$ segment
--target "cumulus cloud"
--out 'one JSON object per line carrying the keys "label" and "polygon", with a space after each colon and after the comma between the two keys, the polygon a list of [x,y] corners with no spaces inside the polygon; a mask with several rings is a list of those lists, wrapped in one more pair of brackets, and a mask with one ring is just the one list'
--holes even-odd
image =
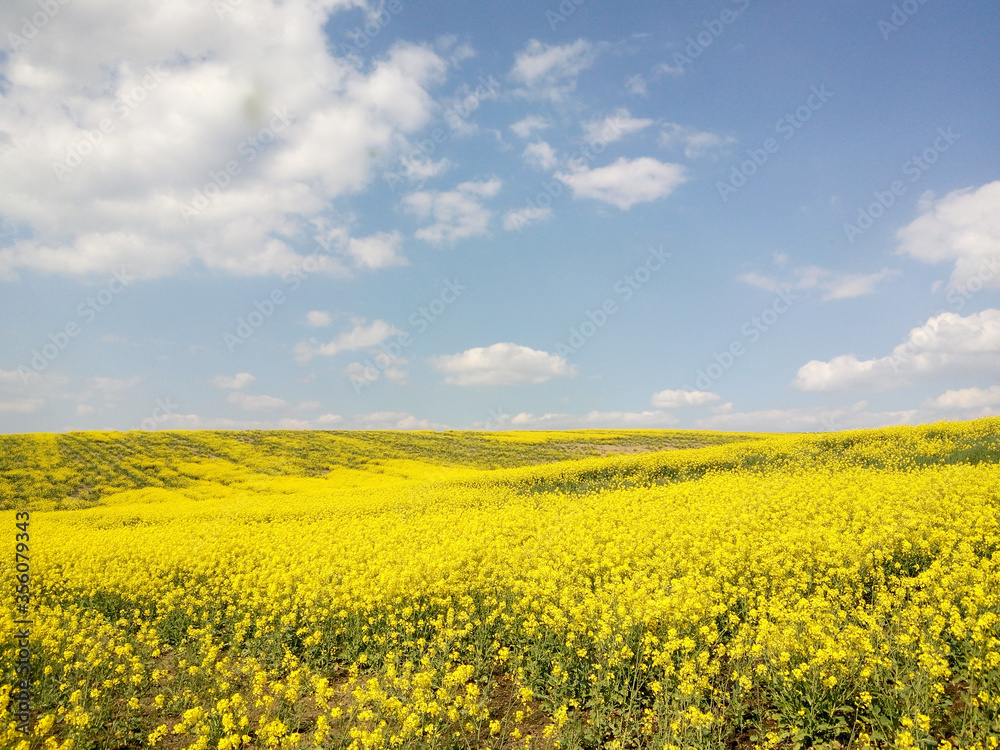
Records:
{"label": "cumulus cloud", "polygon": [[208,382],[212,385],[223,389],[232,390],[240,390],[249,385],[255,382],[256,378],[251,373],[243,372],[233,376],[219,375]]}
{"label": "cumulus cloud", "polygon": [[[283,399],[266,395],[253,395],[245,393],[243,389],[256,381],[255,377],[249,373],[243,372],[233,376],[219,375],[211,379],[208,383],[222,389],[230,391],[226,399],[228,403],[238,407],[244,411],[255,411],[271,412],[288,410],[293,408],[289,402]],[[301,410],[313,410],[319,407],[318,402],[301,402],[295,408]],[[156,421],[162,421],[162,417],[158,417]]]}
{"label": "cumulus cloud", "polygon": [[350,269],[373,270],[383,268],[408,265],[408,261],[400,252],[403,236],[397,231],[388,232],[383,231],[364,237],[353,237],[346,227],[327,227],[325,219],[317,219],[313,223],[316,228],[316,241],[326,254],[318,256],[317,260],[329,264],[336,264],[345,274]]}
{"label": "cumulus cloud", "polygon": [[523,208],[510,210],[504,214],[503,223],[503,228],[507,231],[513,231],[522,229],[530,224],[546,220],[553,215],[553,209],[550,207],[538,208],[527,206]]}
{"label": "cumulus cloud", "polygon": [[926,406],[931,409],[965,412],[977,412],[976,416],[988,416],[997,414],[1000,410],[1000,385],[994,385],[987,388],[973,387],[953,390],[949,390],[937,397],[927,401]]}
{"label": "cumulus cloud", "polygon": [[500,83],[491,76],[487,78],[480,76],[478,85],[474,88],[465,82],[461,85],[455,95],[442,101],[444,109],[444,119],[454,133],[461,136],[469,136],[479,134],[479,124],[472,120],[472,116],[484,102],[498,99]]}
{"label": "cumulus cloud", "polygon": [[693,406],[700,406],[720,400],[721,396],[713,392],[692,390],[693,391],[679,390],[664,390],[654,394],[651,400],[651,405],[663,409],[672,409]]}
{"label": "cumulus cloud", "polygon": [[666,63],[660,63],[653,68],[653,77],[658,78],[664,76],[669,76],[674,77],[682,75],[684,71],[683,67],[673,66]]}
{"label": "cumulus cloud", "polygon": [[8,399],[0,400],[0,413],[12,413],[27,414],[38,410],[45,404],[44,400],[40,398],[14,398]]}
{"label": "cumulus cloud", "polygon": [[420,219],[434,222],[416,231],[415,237],[438,245],[486,234],[493,212],[482,204],[482,200],[494,197],[500,190],[502,183],[498,178],[484,181],[471,181],[460,183],[454,191],[421,191],[407,195],[402,204]]}
{"label": "cumulus cloud", "polygon": [[551,145],[545,142],[530,143],[526,146],[522,154],[524,161],[530,165],[543,170],[549,170],[555,167],[558,162],[555,152]]}
{"label": "cumulus cloud", "polygon": [[950,261],[954,263],[949,285],[951,289],[961,288],[977,277],[985,286],[1000,287],[1000,181],[994,181],[976,189],[968,188],[951,192],[939,200],[926,198],[921,201],[922,215],[896,233],[899,243],[897,252],[927,263],[936,263]]}
{"label": "cumulus cloud", "polygon": [[576,377],[577,368],[568,364],[562,356],[511,343],[498,343],[487,347],[474,348],[458,354],[432,358],[431,363],[436,371],[445,375],[444,383],[461,386],[496,385],[512,385],[524,383],[541,383],[555,377]]}
{"label": "cumulus cloud", "polygon": [[0,370],[0,413],[11,415],[33,414],[41,410],[52,401],[61,398],[72,398],[80,401],[87,397],[67,394],[64,387],[70,380],[67,376],[49,371],[37,373],[26,368],[22,370]]}
{"label": "cumulus cloud", "polygon": [[442,174],[455,165],[451,160],[445,158],[435,161],[427,157],[420,152],[416,150],[401,160],[402,167],[399,172],[389,173],[384,177],[390,188],[395,188],[404,179],[409,183],[415,183],[421,186],[429,179]]}
{"label": "cumulus cloud", "polygon": [[420,418],[406,412],[379,411],[347,417],[332,413],[325,413],[313,418],[293,417],[280,417],[249,419],[235,419],[227,417],[215,417],[192,414],[173,414],[164,416],[157,425],[156,429],[224,429],[231,430],[268,429],[313,430],[344,429],[443,430],[451,429],[446,425]]}
{"label": "cumulus cloud", "polygon": [[379,411],[367,414],[359,415],[351,418],[350,422],[352,429],[360,429],[371,430],[376,429],[399,430],[446,430],[450,428],[446,425],[423,418],[419,418],[406,412],[384,411]]}
{"label": "cumulus cloud", "polygon": [[533,39],[529,41],[525,48],[515,55],[515,63],[510,73],[511,78],[524,85],[514,92],[524,97],[561,101],[575,89],[577,78],[581,72],[592,65],[596,57],[596,50],[590,42],[580,39],[567,45],[549,45]]}
{"label": "cumulus cloud", "polygon": [[915,423],[918,419],[918,409],[892,411],[870,411],[868,401],[860,401],[847,407],[812,407],[789,409],[773,409],[742,412],[731,410],[696,420],[695,429],[763,432],[812,432],[869,428]]}
{"label": "cumulus cloud", "polygon": [[[194,264],[238,275],[283,273],[304,260],[296,247],[313,245],[312,218],[323,216],[333,200],[364,188],[373,179],[372,151],[390,155],[434,118],[438,108],[429,90],[444,80],[449,65],[429,47],[399,42],[365,69],[358,60],[332,56],[323,28],[332,15],[361,1],[262,0],[219,19],[211,3],[187,0],[155,5],[113,0],[99,4],[61,3],[58,16],[27,44],[15,44],[5,35],[0,73],[7,83],[0,123],[7,144],[0,151],[0,215],[20,229],[12,241],[0,248],[0,278],[14,279],[20,270],[76,275],[104,273],[127,264],[140,277],[162,276]],[[319,269],[344,276],[354,258],[364,269],[396,264],[399,256],[362,243],[341,262],[324,256]],[[25,0],[0,5],[2,27],[15,28],[39,6]]]}
{"label": "cumulus cloud", "polygon": [[341,416],[329,413],[310,419],[298,417],[279,417],[252,419],[235,419],[227,417],[214,417],[195,414],[176,413],[159,417],[154,429],[165,430],[204,430],[208,429],[231,430],[299,430],[312,429],[316,430],[329,429],[342,425],[345,419]]}
{"label": "cumulus cloud", "polygon": [[669,148],[681,148],[686,157],[694,159],[706,156],[716,156],[737,142],[734,137],[699,130],[695,128],[674,123],[666,123],[661,132],[659,138],[660,145]]}
{"label": "cumulus cloud", "polygon": [[280,417],[249,419],[237,419],[222,417],[210,417],[194,414],[169,414],[157,425],[157,429],[224,429],[237,430],[260,429],[320,430],[339,429],[371,430],[375,429],[394,430],[448,430],[449,426],[404,412],[378,411],[347,417],[332,413],[326,413],[312,418],[298,417]]}
{"label": "cumulus cloud", "polygon": [[363,383],[374,383],[384,376],[389,382],[399,385],[406,385],[408,377],[408,371],[402,366],[407,364],[408,360],[402,357],[388,357],[384,350],[375,353],[375,366],[369,363],[353,362],[347,365],[342,372],[344,376],[356,384]]}
{"label": "cumulus cloud", "polygon": [[666,428],[674,426],[679,422],[673,415],[663,411],[628,412],[624,411],[599,411],[595,410],[583,415],[559,413],[548,413],[540,415],[524,412],[512,416],[504,415],[493,422],[502,427],[512,429],[534,429],[555,430],[578,429],[607,429]]}
{"label": "cumulus cloud", "polygon": [[536,132],[546,129],[551,126],[551,122],[542,117],[534,115],[530,115],[511,125],[510,128],[517,136],[523,139],[529,138]]}
{"label": "cumulus cloud", "polygon": [[408,261],[398,252],[403,236],[397,232],[380,232],[367,238],[350,238],[347,247],[347,252],[358,267],[374,269],[396,266],[407,265]]}
{"label": "cumulus cloud", "polygon": [[616,206],[622,210],[627,210],[636,203],[649,202],[667,196],[687,180],[685,167],[675,164],[665,163],[650,157],[628,159],[623,157],[608,166],[593,168],[578,164],[567,173],[556,173],[559,179],[571,187],[575,197],[595,199]]}
{"label": "cumulus cloud", "polygon": [[382,320],[375,320],[367,325],[364,318],[353,318],[353,328],[343,332],[330,341],[324,344],[319,344],[313,339],[297,343],[294,349],[294,354],[297,362],[301,364],[307,364],[316,356],[324,356],[331,357],[345,351],[353,351],[376,346],[390,336],[401,332],[390,324]]}
{"label": "cumulus cloud", "polygon": [[628,77],[625,82],[626,89],[630,94],[638,96],[643,96],[647,95],[648,91],[646,80],[642,74],[635,74],[635,75]]}
{"label": "cumulus cloud", "polygon": [[890,355],[861,361],[855,354],[840,355],[828,361],[813,360],[801,367],[792,385],[801,391],[835,391],[856,388],[883,390],[907,384],[916,379],[933,379],[952,374],[995,374],[1000,371],[1000,310],[989,309],[964,317],[950,311],[929,318],[926,324],[910,331],[905,342],[895,347]]}
{"label": "cumulus cloud", "polygon": [[230,393],[227,399],[228,402],[237,406],[246,411],[270,411],[283,410],[289,408],[290,404],[286,401],[282,399],[265,395],[251,395],[237,391]]}
{"label": "cumulus cloud", "polygon": [[78,391],[51,394],[55,398],[63,398],[77,402],[78,413],[87,414],[115,407],[124,401],[136,388],[142,381],[142,376],[135,376],[128,378],[118,378],[102,376],[84,378]]}
{"label": "cumulus cloud", "polygon": [[331,314],[326,311],[315,310],[307,312],[306,321],[307,325],[318,328],[327,327],[332,324],[333,318]]}
{"label": "cumulus cloud", "polygon": [[839,272],[814,266],[793,270],[791,279],[782,280],[755,272],[751,272],[739,275],[738,280],[753,286],[773,292],[783,289],[800,290],[819,289],[823,291],[822,299],[826,301],[851,298],[861,296],[875,292],[879,283],[887,279],[900,275],[899,270],[885,269],[869,274],[852,274]]}
{"label": "cumulus cloud", "polygon": [[629,135],[640,131],[653,124],[653,119],[632,117],[629,110],[622,108],[617,110],[611,115],[584,123],[583,130],[585,138],[592,143],[600,141],[611,143],[619,140]]}
{"label": "cumulus cloud", "polygon": [[139,376],[134,376],[130,378],[117,378],[102,376],[96,376],[85,379],[85,383],[88,388],[94,391],[109,397],[116,397],[135,388],[143,379]]}

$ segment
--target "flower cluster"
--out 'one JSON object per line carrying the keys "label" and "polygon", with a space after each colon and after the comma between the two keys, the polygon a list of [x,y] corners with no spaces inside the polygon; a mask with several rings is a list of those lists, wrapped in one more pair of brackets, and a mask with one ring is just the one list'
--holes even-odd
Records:
{"label": "flower cluster", "polygon": [[[107,747],[236,748],[676,748],[939,748],[943,750],[998,750],[1000,735],[1000,419],[819,435],[695,435],[697,449],[632,453],[607,446],[664,448],[672,432],[423,434],[374,433],[174,433],[6,437],[3,465],[12,505],[32,507],[33,719],[32,736],[20,736],[10,712],[15,619],[12,588],[0,589],[0,741],[2,748],[61,750]],[[40,509],[25,488],[43,486],[28,463],[12,468],[14,453],[37,454],[65,479],[91,472],[93,497],[82,504]],[[4,555],[0,567],[10,580],[13,556]],[[115,454],[115,440],[136,450]],[[0,511],[12,529],[14,511]]]}

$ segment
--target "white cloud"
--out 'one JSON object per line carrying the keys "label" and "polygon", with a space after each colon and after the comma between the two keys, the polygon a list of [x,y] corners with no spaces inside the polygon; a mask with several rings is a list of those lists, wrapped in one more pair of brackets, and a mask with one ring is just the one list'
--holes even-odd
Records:
{"label": "white cloud", "polygon": [[695,420],[695,429],[764,432],[804,432],[870,428],[904,424],[914,424],[918,417],[918,411],[914,409],[908,410],[877,412],[870,411],[868,402],[860,401],[848,407],[815,407],[792,409],[773,409],[744,412],[730,411]]}
{"label": "white cloud", "polygon": [[231,390],[240,390],[248,385],[252,384],[257,379],[251,373],[243,372],[233,376],[219,375],[213,378],[209,383],[214,386],[224,389]]}
{"label": "white cloud", "polygon": [[4,388],[5,390],[9,388],[20,388],[25,386],[26,384],[25,380],[21,373],[16,370],[6,370],[0,369],[0,387]]}
{"label": "white cloud", "polygon": [[78,410],[83,405],[83,410],[92,413],[99,408],[92,403],[96,401],[101,409],[111,408],[121,403],[142,381],[142,376],[134,376],[130,378],[115,378],[103,376],[84,378],[82,384],[82,389],[74,392],[65,391],[51,394],[53,398],[66,399],[76,401]]}
{"label": "white cloud", "polygon": [[487,347],[474,348],[458,354],[435,357],[430,361],[435,370],[446,375],[444,382],[453,385],[466,386],[489,385],[513,385],[523,383],[542,383],[554,377],[575,377],[577,370],[561,356],[511,343],[498,343]]}
{"label": "white cloud", "polygon": [[558,162],[555,152],[551,145],[545,142],[529,143],[523,151],[522,156],[526,163],[543,170],[549,170],[555,167]]}
{"label": "white cloud", "polygon": [[523,139],[529,138],[537,131],[544,130],[551,126],[551,122],[544,118],[539,116],[532,115],[526,117],[510,126],[510,129],[519,137]]}
{"label": "white cloud", "polygon": [[376,382],[380,376],[380,371],[375,367],[359,362],[351,362],[342,371],[345,377],[355,382],[360,381],[368,383]]}
{"label": "white cloud", "polygon": [[684,69],[681,67],[672,66],[666,63],[661,63],[654,67],[653,71],[654,77],[660,77],[664,75],[675,76],[683,75]]}
{"label": "white cloud", "polygon": [[405,412],[394,412],[385,411],[353,416],[348,418],[337,414],[327,413],[311,419],[290,417],[271,419],[242,420],[222,417],[208,417],[195,414],[175,414],[167,415],[159,419],[156,429],[219,429],[238,430],[261,429],[398,429],[447,430],[449,426],[418,418]]}
{"label": "white cloud", "polygon": [[19,370],[6,370],[0,369],[0,390],[20,389],[43,384],[47,387],[54,387],[63,385],[69,381],[68,377],[50,370],[36,371],[24,366]]}
{"label": "white cloud", "polygon": [[44,400],[39,398],[17,398],[8,400],[0,400],[0,413],[17,413],[24,414],[36,411],[44,405]]}
{"label": "white cloud", "polygon": [[13,414],[32,414],[46,407],[57,407],[62,402],[71,402],[66,407],[78,416],[86,416],[102,410],[116,407],[129,398],[131,394],[142,381],[143,377],[118,378],[99,376],[82,378],[77,388],[69,388],[70,378],[64,375],[49,371],[27,375],[27,383],[20,372],[0,370],[0,413]]}
{"label": "white cloud", "polygon": [[[0,150],[0,215],[29,231],[0,250],[0,278],[14,278],[20,269],[68,275],[105,273],[124,264],[142,278],[168,274],[192,264],[241,275],[285,272],[304,260],[294,248],[314,238],[287,231],[325,213],[333,200],[366,187],[373,175],[372,151],[391,155],[433,118],[438,108],[428,90],[444,79],[448,64],[429,47],[399,42],[366,69],[359,61],[332,57],[323,26],[341,8],[364,5],[356,1],[259,0],[219,19],[210,2],[184,0],[158,5],[109,0],[100,4],[60,3],[58,16],[31,41],[3,57],[0,73],[7,82],[0,122],[8,144]],[[39,6],[20,0],[0,5],[2,27],[14,29]],[[200,210],[181,213],[208,184],[211,195]],[[320,266],[324,272],[344,275],[344,266],[327,257]],[[52,163],[80,164],[57,178]]]}
{"label": "white cloud", "polygon": [[837,355],[827,362],[812,360],[800,368],[792,385],[801,391],[832,391],[856,388],[869,388],[873,390],[883,390],[901,385],[903,380],[899,372],[893,366],[891,358],[859,360],[855,354]]}
{"label": "white cloud", "polygon": [[160,416],[154,429],[165,430],[200,430],[213,429],[236,430],[260,430],[283,429],[295,430],[308,429],[330,429],[342,424],[345,418],[335,414],[324,414],[314,419],[306,419],[295,417],[287,417],[272,419],[241,420],[223,417],[207,417],[195,414],[178,414]]}
{"label": "white cloud", "polygon": [[897,252],[927,263],[953,261],[954,265],[948,287],[954,289],[964,286],[977,277],[985,286],[1000,287],[1000,181],[994,181],[976,189],[970,188],[954,191],[937,201],[926,199],[921,201],[921,216],[897,232],[899,243]]}
{"label": "white cloud", "polygon": [[907,384],[914,379],[933,379],[950,374],[979,374],[994,375],[1000,371],[1000,310],[989,309],[964,317],[948,312],[929,318],[926,324],[910,331],[905,342],[895,347],[890,355],[861,361],[853,354],[840,355],[826,362],[813,360],[801,367],[792,385],[802,391],[831,391],[859,388],[882,390]]}
{"label": "white cloud", "polygon": [[981,417],[996,414],[1000,408],[1000,385],[994,385],[986,388],[973,387],[948,391],[937,397],[926,402],[928,408],[941,410],[964,411],[977,411]]}
{"label": "white cloud", "polygon": [[718,394],[706,391],[664,390],[654,394],[651,400],[651,405],[663,409],[671,409],[692,406],[701,406],[722,399]]}
{"label": "white cloud", "polygon": [[642,157],[630,160],[623,157],[608,166],[591,169],[585,166],[578,165],[569,173],[557,173],[557,177],[572,188],[575,197],[596,199],[626,210],[636,203],[652,201],[667,196],[687,180],[685,167],[675,164],[665,163],[649,157]]}
{"label": "white cloud", "polygon": [[460,183],[454,191],[421,191],[406,196],[403,201],[404,206],[421,219],[431,219],[434,223],[417,231],[414,237],[436,244],[453,243],[459,240],[486,234],[493,212],[481,204],[482,199],[494,197],[503,185],[499,178],[478,182],[472,181]]}
{"label": "white cloud", "polygon": [[84,381],[88,389],[96,392],[107,398],[118,398],[123,394],[135,388],[142,380],[142,376],[134,376],[130,378],[116,378],[101,376],[97,376],[88,378]]}
{"label": "white cloud", "polygon": [[400,177],[404,177],[409,183],[417,183],[421,185],[428,179],[442,174],[454,166],[454,162],[446,158],[435,161],[418,153],[412,158],[405,158],[402,162],[402,169],[386,179],[393,187],[397,184]]}
{"label": "white cloud", "polygon": [[485,198],[492,198],[498,193],[502,186],[502,181],[495,178],[489,180],[476,182],[472,181],[462,183],[457,186],[458,190],[462,191]]}
{"label": "white cloud", "polygon": [[[899,270],[885,269],[869,274],[849,274],[813,266],[794,270],[792,280],[779,280],[753,271],[737,276],[738,280],[753,286],[773,292],[783,289],[804,290],[818,288],[823,291],[822,299],[826,301],[858,297],[875,292],[880,281],[900,275]],[[776,256],[776,261],[782,260]]]}
{"label": "white cloud", "polygon": [[341,264],[341,259],[356,269],[375,269],[408,265],[408,260],[399,252],[403,237],[398,231],[380,232],[361,238],[352,237],[345,227],[326,227],[324,219],[317,219],[314,223],[318,231],[316,237],[317,241],[326,251],[334,256],[317,256],[327,263]]}
{"label": "white cloud", "polygon": [[639,96],[645,96],[648,92],[647,85],[644,77],[640,74],[636,74],[626,79],[625,83],[628,93]]}
{"label": "white cloud", "polygon": [[376,234],[363,239],[351,238],[348,243],[347,252],[354,260],[356,266],[364,268],[375,269],[396,266],[408,265],[408,261],[399,254],[399,247],[402,241],[402,235],[397,232],[380,232]]}
{"label": "white cloud", "polygon": [[479,133],[479,124],[473,120],[473,116],[484,102],[496,100],[499,96],[500,83],[491,76],[487,78],[481,77],[474,89],[469,83],[462,83],[453,97],[447,98],[442,101],[444,120],[455,134],[461,136],[471,136]]}
{"label": "white cloud", "polygon": [[579,73],[592,65],[596,56],[596,51],[591,43],[582,39],[567,45],[548,45],[534,39],[529,41],[525,48],[515,55],[515,64],[510,74],[513,79],[523,84],[515,93],[527,97],[561,101],[574,90]]}
{"label": "white cloud", "polygon": [[314,310],[308,312],[306,316],[306,324],[312,327],[321,328],[331,326],[334,317],[327,311]]}
{"label": "white cloud", "polygon": [[238,391],[232,391],[227,398],[227,402],[236,405],[246,411],[270,411],[283,410],[289,408],[290,404],[286,401],[282,399],[265,395],[252,396]]}
{"label": "white cloud", "polygon": [[705,156],[714,156],[726,150],[732,145],[736,143],[736,139],[732,137],[699,130],[689,126],[683,126],[676,123],[667,123],[661,132],[659,139],[660,145],[669,148],[683,148],[684,155],[693,159]]}
{"label": "white cloud", "polygon": [[447,425],[436,423],[426,419],[419,418],[405,412],[380,411],[356,416],[351,418],[351,428],[356,429],[372,430],[377,429],[402,430],[444,430],[449,429]]}
{"label": "white cloud", "polygon": [[384,372],[385,377],[391,382],[397,385],[404,385],[407,383],[408,373],[405,369],[398,367],[390,366],[385,369]]}
{"label": "white cloud", "polygon": [[607,143],[613,143],[629,135],[640,131],[653,124],[653,120],[646,118],[634,118],[627,109],[621,108],[611,115],[598,120],[594,120],[587,122],[582,125],[585,138],[592,143],[600,141]]}
{"label": "white cloud", "polygon": [[357,350],[376,346],[390,336],[401,332],[383,320],[376,320],[367,325],[362,317],[352,319],[353,326],[351,330],[343,332],[326,344],[318,344],[314,339],[297,343],[294,349],[295,359],[301,364],[308,364],[314,357],[319,355],[331,357],[341,352]]}
{"label": "white cloud", "polygon": [[513,209],[505,213],[503,220],[503,228],[507,231],[512,231],[521,229],[531,224],[545,220],[551,217],[553,213],[552,207],[536,208],[528,206],[520,209]]}
{"label": "white cloud", "polygon": [[512,417],[503,416],[498,425],[511,429],[535,429],[556,430],[593,428],[598,429],[665,428],[675,426],[678,422],[677,418],[668,412],[659,411],[628,412],[624,411],[594,411],[581,415],[559,413],[547,413],[539,416],[529,413],[520,413]]}
{"label": "white cloud", "polygon": [[119,345],[123,346],[136,347],[140,345],[135,341],[126,337],[116,334],[105,334],[101,336],[101,341],[106,343]]}
{"label": "white cloud", "polygon": [[870,274],[845,274],[839,275],[825,282],[821,283],[821,287],[825,290],[822,299],[827,300],[851,298],[868,294],[875,292],[877,284],[886,279],[901,275],[901,271],[889,269],[884,269]]}
{"label": "white cloud", "polygon": [[[477,54],[474,48],[467,43],[460,41],[457,35],[451,34],[444,34],[436,38],[435,43],[436,48],[443,54],[447,54],[449,61],[455,64],[459,63],[467,59],[474,58]],[[378,8],[371,8],[369,11],[373,19],[377,19],[379,15]]]}
{"label": "white cloud", "polygon": [[320,415],[320,416],[313,420],[313,424],[317,429],[328,428],[343,422],[343,417],[339,415],[331,413]]}
{"label": "white cloud", "polygon": [[399,385],[406,385],[408,377],[408,371],[402,366],[408,363],[408,359],[401,357],[394,357],[388,360],[383,359],[387,356],[383,350],[375,353],[377,366],[360,362],[352,362],[343,369],[344,376],[354,382],[362,382],[373,383],[384,377],[390,382]]}

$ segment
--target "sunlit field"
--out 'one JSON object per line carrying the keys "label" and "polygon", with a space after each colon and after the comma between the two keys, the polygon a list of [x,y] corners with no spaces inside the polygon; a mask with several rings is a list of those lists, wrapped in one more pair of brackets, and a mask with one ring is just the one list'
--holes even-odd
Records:
{"label": "sunlit field", "polygon": [[[224,432],[80,433],[0,436],[1,570],[0,747],[5,748],[641,748],[998,748],[1000,735],[1000,418],[972,422],[815,435],[762,435],[656,431],[498,432]],[[14,716],[19,624],[15,561],[17,511],[30,511],[31,733],[25,739]]]}

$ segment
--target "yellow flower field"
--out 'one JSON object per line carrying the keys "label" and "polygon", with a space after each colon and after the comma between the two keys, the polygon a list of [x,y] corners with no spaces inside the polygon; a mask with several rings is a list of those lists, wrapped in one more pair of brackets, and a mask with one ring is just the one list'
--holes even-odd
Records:
{"label": "yellow flower field", "polygon": [[[923,748],[995,750],[1000,738],[1000,418],[971,422],[814,435],[743,435],[639,430],[526,433],[178,432],[0,436],[0,520],[4,584],[0,591],[0,747],[5,748],[538,748]],[[31,736],[22,736],[15,715],[18,612],[15,594],[15,513],[30,512]]]}

